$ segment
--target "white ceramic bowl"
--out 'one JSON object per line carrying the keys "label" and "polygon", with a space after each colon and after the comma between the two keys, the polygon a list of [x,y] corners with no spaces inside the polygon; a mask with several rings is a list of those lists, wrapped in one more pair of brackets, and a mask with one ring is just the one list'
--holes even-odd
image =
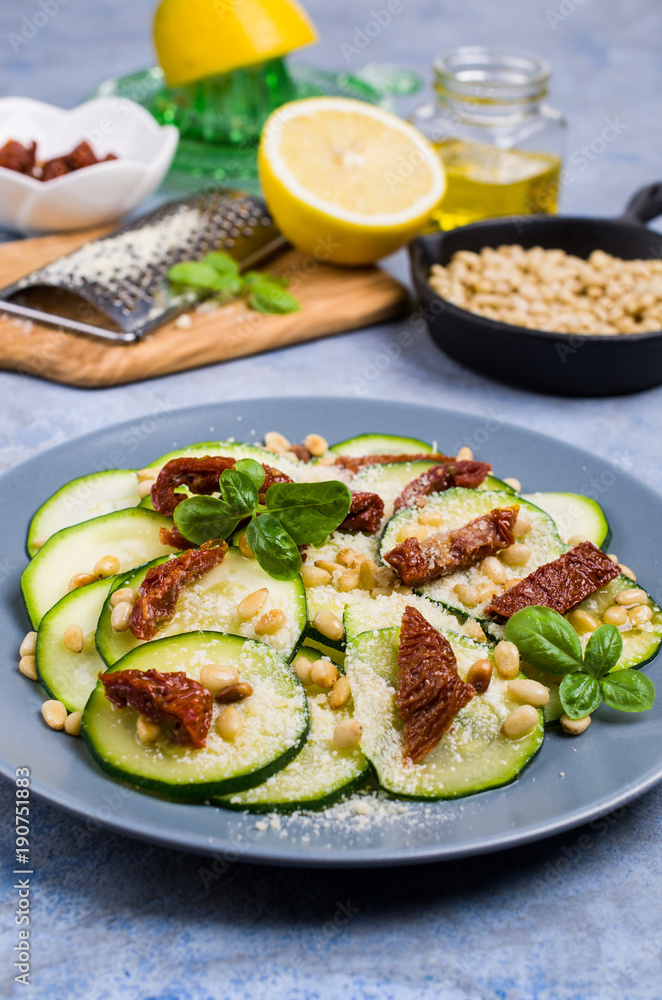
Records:
{"label": "white ceramic bowl", "polygon": [[0,167],[0,226],[28,234],[80,229],[114,221],[129,212],[160,185],[173,159],[180,134],[174,126],[160,126],[143,107],[125,98],[111,97],[91,100],[72,110],[66,110],[26,98],[0,98],[0,148],[11,138],[25,145],[37,141],[37,158],[42,161],[66,154],[84,140],[88,141],[99,159],[113,152],[119,159],[78,170],[46,182]]}

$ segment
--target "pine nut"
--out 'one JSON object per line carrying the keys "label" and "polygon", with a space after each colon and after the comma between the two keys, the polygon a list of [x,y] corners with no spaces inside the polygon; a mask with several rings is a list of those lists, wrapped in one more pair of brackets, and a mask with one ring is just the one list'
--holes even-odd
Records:
{"label": "pine nut", "polygon": [[19,670],[23,675],[32,680],[36,681],[38,677],[36,669],[36,659],[34,655],[25,655],[19,661]]}
{"label": "pine nut", "polygon": [[612,553],[613,554],[608,554],[608,559],[617,565],[619,564],[619,560],[617,556],[616,555]]}
{"label": "pine nut", "polygon": [[518,648],[514,643],[505,640],[501,640],[496,646],[494,650],[494,659],[495,665],[500,676],[506,680],[511,680],[517,677],[520,669],[520,656]]}
{"label": "pine nut", "polygon": [[37,631],[29,631],[21,642],[19,652],[21,657],[31,655],[35,655],[37,639]]}
{"label": "pine nut", "polygon": [[255,631],[257,635],[273,635],[286,625],[286,616],[282,610],[278,609],[274,609],[266,613],[259,618],[255,625]]}
{"label": "pine nut", "polygon": [[572,626],[579,635],[594,631],[599,627],[599,622],[591,615],[582,609],[578,608],[566,615],[566,619]]}
{"label": "pine nut", "polygon": [[139,482],[143,482],[147,480],[155,480],[157,477],[158,469],[146,467],[137,471],[137,477]]}
{"label": "pine nut", "polygon": [[304,564],[301,571],[302,580],[306,587],[310,587],[328,585],[331,581],[331,574],[326,570],[320,567]]}
{"label": "pine nut", "polygon": [[157,740],[162,733],[161,727],[159,723],[151,720],[143,714],[139,714],[136,723],[136,734],[138,739],[141,744],[146,745],[153,743]]}
{"label": "pine nut", "polygon": [[323,456],[319,459],[317,464],[324,467],[329,467],[335,465],[337,460],[337,456],[331,453]]}
{"label": "pine nut", "polygon": [[304,656],[299,656],[292,664],[294,672],[300,681],[305,686],[309,686],[312,682],[311,672],[312,664],[310,660]]}
{"label": "pine nut", "polygon": [[499,555],[502,560],[508,565],[518,567],[526,565],[532,554],[532,549],[528,545],[520,543],[515,543],[501,551]]}
{"label": "pine nut", "polygon": [[439,510],[431,506],[428,506],[420,512],[418,519],[420,524],[428,526],[437,527],[441,526],[444,520],[443,516]]}
{"label": "pine nut", "polygon": [[69,650],[75,653],[79,653],[83,651],[84,645],[84,636],[82,628],[78,625],[74,624],[69,626],[64,630],[63,637],[64,646]]}
{"label": "pine nut", "polygon": [[291,449],[291,442],[283,435],[276,431],[272,431],[265,434],[264,440],[265,448],[270,451],[281,454]]}
{"label": "pine nut", "polygon": [[474,620],[468,620],[464,625],[464,633],[471,638],[481,642],[486,640],[486,635],[479,623]]}
{"label": "pine nut", "polygon": [[94,575],[87,573],[80,573],[73,576],[70,580],[68,586],[68,592],[72,591],[88,585],[96,581],[98,579]]}
{"label": "pine nut", "polygon": [[378,578],[376,563],[370,558],[366,558],[361,561],[359,568],[359,587],[366,590],[371,590],[376,587]]}
{"label": "pine nut", "polygon": [[630,588],[624,590],[617,594],[615,600],[617,604],[626,606],[637,605],[643,605],[648,603],[648,595],[643,589],[635,588]]}
{"label": "pine nut", "polygon": [[338,552],[336,556],[336,562],[342,566],[349,568],[355,566],[357,554],[352,548],[345,548]]}
{"label": "pine nut", "polygon": [[374,598],[382,596],[387,596],[391,594],[390,588],[384,587],[376,587],[371,590],[371,597]]}
{"label": "pine nut", "polygon": [[152,488],[156,484],[156,479],[147,479],[144,481],[139,483],[137,489],[137,494],[140,499],[144,499],[149,496],[150,496]]}
{"label": "pine nut", "polygon": [[341,619],[332,611],[320,611],[315,616],[313,620],[313,625],[318,632],[327,638],[335,641],[339,641],[344,637],[345,633],[344,625]]}
{"label": "pine nut", "polygon": [[473,460],[473,453],[471,449],[467,446],[462,446],[459,450],[456,457],[457,461],[469,461]]}
{"label": "pine nut", "polygon": [[239,672],[232,664],[206,664],[201,668],[199,676],[199,683],[208,690],[214,697],[226,688],[239,682]]}
{"label": "pine nut", "polygon": [[255,616],[262,608],[268,599],[269,593],[268,588],[262,588],[247,595],[239,604],[237,608],[237,616],[242,620],[247,620]]}
{"label": "pine nut", "polygon": [[635,573],[627,566],[623,564],[618,564],[618,567],[621,573],[633,581],[636,581],[637,578]]}
{"label": "pine nut", "polygon": [[501,727],[501,733],[509,739],[515,740],[523,737],[531,733],[538,723],[539,719],[538,711],[532,705],[521,705],[512,711],[504,721]]}
{"label": "pine nut", "polygon": [[543,684],[537,681],[529,679],[516,679],[511,681],[507,685],[508,693],[514,698],[526,704],[537,707],[542,707],[549,702],[550,694],[549,689]]}
{"label": "pine nut", "polygon": [[358,588],[360,578],[358,569],[350,569],[343,572],[338,581],[338,589],[343,592],[349,592]]}
{"label": "pine nut", "polygon": [[478,695],[482,694],[488,689],[492,675],[492,663],[487,659],[481,659],[474,662],[469,669],[466,676],[466,682],[474,687]]}
{"label": "pine nut", "polygon": [[493,556],[489,556],[482,560],[481,567],[481,571],[495,583],[505,583],[508,578],[506,570],[498,559]]}
{"label": "pine nut", "polygon": [[42,704],[41,713],[44,720],[49,727],[55,730],[63,730],[67,716],[67,710],[64,704],[57,700],[48,700]]}
{"label": "pine nut", "polygon": [[414,538],[420,541],[428,537],[429,532],[426,526],[418,523],[409,523],[411,524],[404,525],[398,530],[396,538],[399,543],[405,542],[408,538]]}
{"label": "pine nut", "polygon": [[504,477],[503,482],[512,487],[516,492],[521,493],[521,482],[517,478],[511,477]]}
{"label": "pine nut", "polygon": [[477,603],[483,603],[491,600],[499,590],[498,586],[492,583],[490,584],[481,584],[477,589],[477,596],[478,600]]}
{"label": "pine nut", "polygon": [[120,603],[128,603],[133,606],[140,597],[139,591],[137,589],[129,587],[121,588],[113,592],[110,597],[110,603],[113,608]]}
{"label": "pine nut", "polygon": [[93,571],[94,575],[102,579],[111,577],[119,573],[120,569],[120,562],[115,555],[108,555],[103,557],[96,563]]}
{"label": "pine nut", "polygon": [[459,583],[454,586],[454,591],[459,600],[467,607],[474,608],[478,602],[478,593],[476,588],[470,585],[463,583]]}
{"label": "pine nut", "polygon": [[64,730],[70,735],[75,736],[79,736],[81,731],[82,713],[81,711],[75,711],[68,715],[64,723]]}
{"label": "pine nut", "polygon": [[515,524],[512,531],[513,537],[517,539],[526,535],[531,529],[531,521],[520,509]]}
{"label": "pine nut", "polygon": [[355,719],[344,719],[338,723],[334,730],[333,739],[334,745],[339,749],[351,749],[357,746],[360,742],[363,731],[362,725]]}
{"label": "pine nut", "polygon": [[238,546],[242,555],[246,558],[254,558],[254,554],[251,549],[248,543],[246,534],[245,532],[240,536]]}
{"label": "pine nut", "polygon": [[579,545],[588,541],[590,541],[586,536],[579,534],[574,534],[568,538],[567,543],[569,545],[572,547]]}
{"label": "pine nut", "polygon": [[351,695],[351,688],[350,683],[347,677],[341,676],[336,681],[333,686],[329,695],[329,704],[332,710],[338,710],[346,704]]}
{"label": "pine nut", "polygon": [[313,684],[323,688],[332,688],[339,676],[339,672],[336,666],[328,660],[321,659],[314,661],[311,665],[311,679]]}
{"label": "pine nut", "polygon": [[330,577],[338,570],[342,571],[345,568],[338,563],[327,560],[320,559],[315,561],[315,567],[323,570],[328,573]]}
{"label": "pine nut", "polygon": [[510,579],[506,581],[503,585],[504,592],[506,592],[514,587],[521,582],[522,582],[522,578],[515,577]]}
{"label": "pine nut", "polygon": [[48,540],[50,536],[40,536],[33,539],[32,542],[33,547],[38,550],[44,546]]}
{"label": "pine nut", "polygon": [[220,712],[216,722],[216,729],[219,735],[225,740],[231,742],[235,740],[241,733],[244,727],[242,716],[238,709],[233,705],[229,705]]}
{"label": "pine nut", "polygon": [[621,625],[625,623],[628,619],[628,613],[624,607],[616,605],[612,605],[604,611],[602,617],[604,622],[608,624]]}
{"label": "pine nut", "polygon": [[318,457],[325,455],[328,450],[328,443],[325,438],[318,434],[311,433],[307,435],[304,441],[304,445],[311,455]]}
{"label": "pine nut", "polygon": [[638,605],[629,610],[628,615],[628,619],[633,626],[641,625],[653,618],[653,610],[647,605]]}
{"label": "pine nut", "polygon": [[117,633],[128,631],[133,610],[133,605],[128,602],[119,602],[113,609],[111,613],[111,628]]}
{"label": "pine nut", "polygon": [[563,730],[567,735],[575,736],[584,733],[591,723],[591,715],[576,720],[570,719],[566,714],[560,717],[560,723]]}
{"label": "pine nut", "polygon": [[215,699],[219,704],[232,703],[242,701],[246,699],[252,695],[254,690],[250,683],[243,681],[242,680],[225,688],[217,694]]}

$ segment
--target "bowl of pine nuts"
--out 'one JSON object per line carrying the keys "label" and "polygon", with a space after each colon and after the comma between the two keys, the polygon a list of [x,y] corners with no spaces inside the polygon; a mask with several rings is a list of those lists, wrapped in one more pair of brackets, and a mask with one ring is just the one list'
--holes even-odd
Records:
{"label": "bowl of pine nuts", "polygon": [[491,377],[532,390],[566,396],[607,396],[639,391],[662,383],[662,235],[646,227],[646,223],[662,213],[662,184],[655,184],[636,193],[619,219],[596,219],[580,217],[530,216],[497,218],[418,238],[410,246],[412,276],[429,330],[435,343],[452,358]]}

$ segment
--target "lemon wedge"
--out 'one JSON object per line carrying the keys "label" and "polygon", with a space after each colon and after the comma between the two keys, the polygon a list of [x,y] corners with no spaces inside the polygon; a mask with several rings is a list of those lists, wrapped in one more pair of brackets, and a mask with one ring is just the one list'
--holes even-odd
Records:
{"label": "lemon wedge", "polygon": [[154,44],[169,87],[176,87],[282,56],[297,48],[318,40],[315,28],[302,7],[294,0],[162,0],[155,13],[154,26]]}
{"label": "lemon wedge", "polygon": [[357,265],[370,263],[400,248],[422,230],[445,191],[445,174],[439,157],[421,133],[402,119],[380,108],[347,98],[321,97],[291,102],[274,111],[265,124],[260,143],[258,161],[261,184],[270,212],[281,231],[299,250],[336,264]]}

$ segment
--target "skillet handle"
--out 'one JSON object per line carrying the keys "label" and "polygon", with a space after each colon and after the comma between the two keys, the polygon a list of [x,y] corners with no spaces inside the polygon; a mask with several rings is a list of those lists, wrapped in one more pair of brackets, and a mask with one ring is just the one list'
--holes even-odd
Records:
{"label": "skillet handle", "polygon": [[621,218],[644,224],[662,214],[662,182],[647,186],[636,192],[627,205]]}

